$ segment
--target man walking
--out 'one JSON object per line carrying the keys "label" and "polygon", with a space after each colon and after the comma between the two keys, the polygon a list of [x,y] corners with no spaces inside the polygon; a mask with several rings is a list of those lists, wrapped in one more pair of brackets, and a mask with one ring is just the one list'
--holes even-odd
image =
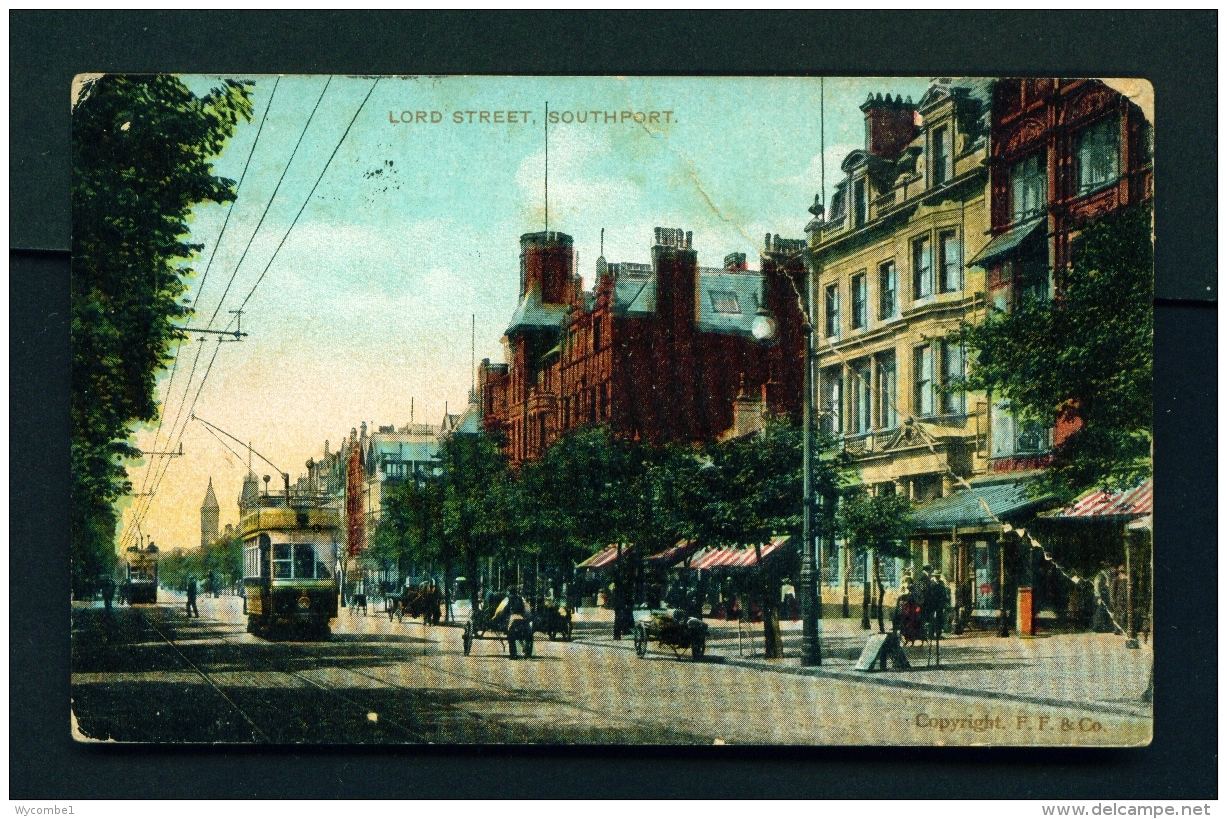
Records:
{"label": "man walking", "polygon": [[1109,633],[1114,630],[1111,617],[1113,577],[1108,563],[1103,561],[1099,572],[1096,576],[1093,585],[1095,596],[1095,608],[1092,627],[1096,633]]}
{"label": "man walking", "polygon": [[199,620],[199,614],[196,603],[197,589],[195,578],[189,577],[187,581],[186,592],[187,592],[186,609],[186,616],[190,619],[193,615]]}

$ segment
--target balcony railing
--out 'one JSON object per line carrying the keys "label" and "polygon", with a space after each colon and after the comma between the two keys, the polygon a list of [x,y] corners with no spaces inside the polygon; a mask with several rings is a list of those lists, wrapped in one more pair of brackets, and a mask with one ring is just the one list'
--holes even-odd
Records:
{"label": "balcony railing", "polygon": [[845,435],[843,442],[844,450],[854,455],[866,454],[874,451],[875,435],[871,432]]}

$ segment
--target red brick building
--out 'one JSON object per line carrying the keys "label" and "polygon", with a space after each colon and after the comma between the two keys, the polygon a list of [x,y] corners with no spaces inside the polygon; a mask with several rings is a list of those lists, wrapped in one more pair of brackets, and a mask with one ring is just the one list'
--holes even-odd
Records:
{"label": "red brick building", "polygon": [[[1070,264],[1072,243],[1085,224],[1153,197],[1151,127],[1139,106],[1101,81],[1085,79],[1017,78],[996,81],[991,118],[991,240],[971,262],[986,269],[988,298],[998,309],[1009,309],[1026,293],[1047,297],[1060,287],[1060,273]],[[992,454],[994,472],[1042,467],[1055,438],[1058,443],[1078,422],[1064,418],[1053,431],[1017,425],[1002,408],[994,406]]]}
{"label": "red brick building", "polygon": [[[804,241],[769,236],[761,256],[761,271],[748,271],[744,254],[730,254],[721,268],[701,268],[688,231],[656,227],[650,264],[597,262],[594,290],[584,291],[574,265],[572,237],[558,232],[522,235],[520,302],[505,333],[506,364],[481,363],[478,375],[483,424],[507,435],[509,455],[514,463],[539,457],[550,443],[570,429],[589,424],[608,424],[615,433],[656,443],[711,441],[734,427],[734,401],[741,393],[761,397],[770,413],[800,413],[804,335],[799,297],[804,277]],[[756,318],[769,313],[779,327],[773,343],[758,343],[750,332]]]}

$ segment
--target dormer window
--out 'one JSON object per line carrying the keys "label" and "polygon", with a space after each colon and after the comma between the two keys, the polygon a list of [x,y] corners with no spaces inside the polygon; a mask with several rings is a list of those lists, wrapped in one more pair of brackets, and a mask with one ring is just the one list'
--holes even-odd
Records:
{"label": "dormer window", "polygon": [[859,227],[865,224],[867,220],[867,201],[866,180],[863,176],[862,178],[855,180],[853,189],[854,213],[854,226]]}
{"label": "dormer window", "polygon": [[936,187],[946,183],[953,177],[953,154],[951,140],[951,129],[947,124],[933,129],[931,138],[932,142],[932,186]]}

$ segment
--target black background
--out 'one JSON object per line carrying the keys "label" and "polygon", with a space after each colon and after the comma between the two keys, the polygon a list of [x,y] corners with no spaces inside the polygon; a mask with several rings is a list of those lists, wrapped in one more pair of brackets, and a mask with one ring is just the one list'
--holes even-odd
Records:
{"label": "black background", "polygon": [[[842,798],[1189,799],[1217,797],[1216,313],[1217,279],[1217,12],[949,12],[822,13],[294,12],[10,12],[10,798],[638,798]],[[74,73],[99,71],[212,73],[617,74],[941,75],[1146,77],[1155,85],[1156,205],[1155,467],[1156,593],[1155,739],[1149,748],[1122,750],[751,748],[262,748],[112,747],[74,744],[69,733],[69,621],[68,598],[68,410],[69,84]]]}

